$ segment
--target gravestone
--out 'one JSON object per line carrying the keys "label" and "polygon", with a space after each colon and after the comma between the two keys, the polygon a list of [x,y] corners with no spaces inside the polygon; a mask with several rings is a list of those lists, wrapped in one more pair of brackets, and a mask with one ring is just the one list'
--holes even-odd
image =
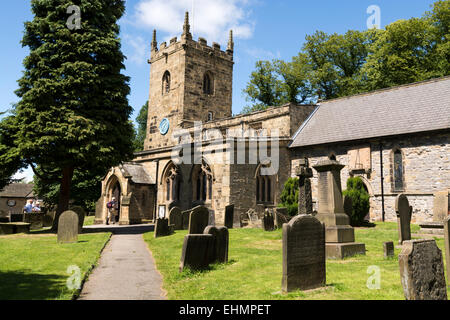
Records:
{"label": "gravestone", "polygon": [[255,212],[260,220],[262,220],[264,216],[265,210],[265,206],[261,204],[257,204],[255,210]]}
{"label": "gravestone", "polygon": [[187,211],[182,211],[182,218],[183,226],[183,230],[188,230],[189,228],[189,221],[191,210],[185,210]]}
{"label": "gravestone", "polygon": [[326,257],[325,234],[325,226],[317,219],[309,215],[298,215],[292,219],[289,223],[283,225],[283,238],[282,242],[283,250],[283,265],[282,288],[283,292],[289,292],[297,290],[307,290],[325,286],[326,282]]}
{"label": "gravestone", "polygon": [[57,239],[58,243],[74,243],[78,242],[78,232],[79,218],[77,213],[69,210],[62,213],[58,221],[58,234]]}
{"label": "gravestone", "polygon": [[384,242],[383,245],[384,258],[394,257],[394,246],[393,242]]}
{"label": "gravestone", "polygon": [[85,211],[82,207],[78,206],[74,206],[69,209],[77,213],[79,218],[79,234],[83,233],[82,232],[83,227],[85,218]]}
{"label": "gravestone", "polygon": [[220,263],[224,263],[228,262],[229,235],[228,228],[222,227],[217,228],[212,226],[208,226],[204,231],[204,234],[209,234],[213,236],[213,247],[210,251],[211,255],[210,260],[209,258],[210,263],[218,262]]}
{"label": "gravestone", "polygon": [[445,253],[446,265],[447,275],[447,280],[450,285],[450,216],[448,216],[444,221],[444,233]]}
{"label": "gravestone", "polygon": [[169,219],[167,218],[158,218],[157,220],[156,218],[154,237],[156,238],[168,236],[171,234],[171,230],[169,224]]}
{"label": "gravestone", "polygon": [[168,224],[174,226],[174,230],[183,230],[183,218],[181,209],[177,207],[174,207],[170,210],[169,215],[169,219]]}
{"label": "gravestone", "polygon": [[397,196],[395,203],[395,209],[397,216],[398,223],[399,243],[400,246],[405,241],[411,240],[411,232],[410,225],[412,213],[412,207],[409,206],[409,202],[407,198],[403,193]]}
{"label": "gravestone", "polygon": [[181,259],[180,263],[179,272],[183,272],[184,268],[188,267],[193,270],[204,270],[208,268],[210,260],[213,255],[212,251],[213,249],[213,241],[214,243],[213,235],[207,234],[189,234],[185,236],[182,251]]}
{"label": "gravestone", "polygon": [[313,176],[312,169],[308,167],[309,165],[307,159],[301,159],[300,162],[299,167],[297,167],[296,174],[299,178],[299,189],[298,212],[299,215],[308,214],[312,214],[313,210],[312,201],[311,182],[310,180]]}
{"label": "gravestone", "polygon": [[224,225],[229,229],[231,229],[233,228],[234,218],[234,206],[233,204],[225,207],[225,221]]}
{"label": "gravestone", "polygon": [[215,211],[211,209],[208,209],[209,213],[208,224],[208,226],[215,226]]}
{"label": "gravestone", "polygon": [[263,226],[265,231],[274,231],[275,229],[274,218],[273,211],[270,209],[266,209],[264,215],[263,222]]}
{"label": "gravestone", "polygon": [[43,218],[43,226],[46,227],[51,227],[53,223],[53,217],[49,214],[45,214]]}
{"label": "gravestone", "polygon": [[419,224],[421,228],[420,231],[421,234],[433,234],[444,235],[444,222],[450,212],[449,194],[449,190],[444,190],[446,191],[442,191],[434,193],[433,206],[433,222],[422,222]]}
{"label": "gravestone", "polygon": [[43,222],[44,214],[42,213],[25,213],[23,216],[23,222],[31,224],[30,225],[30,230],[39,230],[43,228],[44,226]]}
{"label": "gravestone", "polygon": [[344,211],[340,173],[345,166],[334,160],[326,160],[313,167],[319,173],[318,186],[318,212],[315,216],[318,220],[325,224],[326,228],[326,252],[327,258],[337,259],[341,259],[359,254],[365,255],[365,244],[355,242],[354,228],[350,227],[350,218]]}
{"label": "gravestone", "polygon": [[104,211],[106,211],[106,208],[104,208],[104,197],[102,196],[97,200],[95,210],[95,218],[94,223],[95,225],[102,224],[104,223],[103,216]]}
{"label": "gravestone", "polygon": [[282,229],[283,225],[284,224],[289,222],[288,209],[286,208],[276,208],[274,217],[275,219],[275,225],[277,229]]}
{"label": "gravestone", "polygon": [[403,243],[403,248],[399,256],[399,263],[401,280],[406,300],[447,300],[447,291],[444,273],[444,267],[441,250],[437,246],[435,240],[410,240]]}
{"label": "gravestone", "polygon": [[261,228],[263,227],[263,223],[257,211],[253,209],[249,209],[247,212],[247,214],[249,218],[247,227],[252,228]]}
{"label": "gravestone", "polygon": [[210,213],[209,214],[209,210],[205,207],[201,206],[197,206],[191,211],[189,219],[189,234],[203,234],[204,229],[208,226]]}

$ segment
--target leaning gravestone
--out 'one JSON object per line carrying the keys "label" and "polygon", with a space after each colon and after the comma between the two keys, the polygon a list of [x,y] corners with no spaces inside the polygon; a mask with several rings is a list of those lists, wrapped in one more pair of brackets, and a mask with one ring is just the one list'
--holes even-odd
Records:
{"label": "leaning gravestone", "polygon": [[191,210],[185,210],[187,211],[182,211],[182,216],[183,230],[188,230],[189,228],[189,221]]}
{"label": "leaning gravestone", "polygon": [[58,243],[74,243],[78,242],[78,230],[79,218],[77,213],[69,210],[62,213],[58,221],[58,234],[57,239]]}
{"label": "leaning gravestone", "polygon": [[190,214],[189,221],[189,234],[203,234],[204,229],[208,226],[210,214],[208,208],[201,206],[200,206],[193,208]]}
{"label": "leaning gravestone", "polygon": [[300,215],[295,217],[288,223],[283,225],[283,270],[282,291],[289,292],[297,290],[307,290],[325,286],[326,279],[325,256],[325,225],[311,215]]}
{"label": "leaning gravestone", "polygon": [[399,246],[405,241],[411,240],[411,232],[410,225],[412,213],[412,207],[409,206],[408,198],[403,194],[397,196],[395,203],[395,209],[397,216],[398,223],[399,241]]}
{"label": "leaning gravestone", "polygon": [[275,226],[274,221],[273,211],[269,209],[266,209],[264,215],[263,222],[263,226],[265,231],[273,231],[275,230]]}
{"label": "leaning gravestone", "polygon": [[187,267],[193,270],[204,270],[208,268],[210,260],[213,255],[212,251],[213,249],[213,241],[214,243],[213,235],[207,234],[189,234],[185,236],[182,251],[181,259],[180,263],[179,272],[181,272]]}
{"label": "leaning gravestone", "polygon": [[232,229],[233,228],[234,218],[234,205],[229,205],[225,207],[225,225],[228,229]]}
{"label": "leaning gravestone", "polygon": [[169,219],[168,224],[170,225],[174,225],[174,230],[183,230],[183,218],[181,209],[177,207],[174,207],[170,210],[169,215]]}
{"label": "leaning gravestone", "polygon": [[444,268],[441,250],[437,246],[435,240],[410,240],[403,243],[403,248],[399,256],[399,263],[401,280],[406,300],[447,300],[447,291],[444,273]]}
{"label": "leaning gravestone", "polygon": [[156,219],[156,220],[154,236],[156,238],[168,236],[170,235],[169,219],[165,218],[160,218]]}
{"label": "leaning gravestone", "polygon": [[224,227],[217,228],[212,226],[208,226],[204,231],[204,234],[209,234],[213,236],[213,248],[211,251],[210,263],[218,262],[220,263],[224,263],[228,262],[229,235],[228,228]]}
{"label": "leaning gravestone", "polygon": [[70,211],[71,210],[77,213],[79,218],[79,234],[83,233],[82,232],[83,227],[85,218],[85,211],[82,207],[78,206],[73,206],[75,207],[71,207]]}
{"label": "leaning gravestone", "polygon": [[384,257],[385,259],[394,256],[394,246],[393,242],[384,242],[383,245]]}

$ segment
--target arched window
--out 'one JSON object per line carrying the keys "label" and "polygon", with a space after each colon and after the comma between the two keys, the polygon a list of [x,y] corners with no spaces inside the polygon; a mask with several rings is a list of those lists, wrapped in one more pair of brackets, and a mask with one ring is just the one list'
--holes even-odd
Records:
{"label": "arched window", "polygon": [[329,155],[329,160],[336,161],[337,159],[335,154],[333,153]]}
{"label": "arched window", "polygon": [[212,172],[208,164],[204,161],[202,161],[202,164],[195,166],[192,175],[192,181],[195,185],[193,189],[194,193],[192,198],[196,201],[200,201],[204,202],[212,199],[212,193],[213,177]]}
{"label": "arched window", "polygon": [[203,93],[205,94],[212,95],[214,92],[214,83],[212,74],[210,72],[206,72],[204,75],[203,82]]}
{"label": "arched window", "polygon": [[163,95],[170,92],[171,80],[171,76],[169,72],[167,70],[164,74],[162,82],[162,93]]}
{"label": "arched window", "polygon": [[165,187],[166,201],[179,201],[180,199],[181,176],[179,168],[177,167],[176,167],[172,162],[167,169],[164,177]]}
{"label": "arched window", "polygon": [[394,191],[404,191],[404,173],[403,156],[402,151],[398,149],[394,151],[393,156],[393,187]]}
{"label": "arched window", "polygon": [[256,199],[257,203],[265,203],[272,204],[274,203],[273,184],[275,180],[274,176],[261,175],[261,166],[258,170],[256,178]]}

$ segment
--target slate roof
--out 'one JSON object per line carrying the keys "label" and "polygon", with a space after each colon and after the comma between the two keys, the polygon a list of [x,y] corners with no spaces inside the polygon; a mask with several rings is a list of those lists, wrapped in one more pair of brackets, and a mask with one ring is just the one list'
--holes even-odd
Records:
{"label": "slate roof", "polygon": [[320,104],[309,118],[302,125],[293,137],[290,148],[356,140],[438,130],[450,128],[450,76],[437,79],[391,88],[354,96],[325,101]]}
{"label": "slate roof", "polygon": [[124,176],[131,177],[131,181],[136,184],[155,184],[155,181],[147,170],[142,164],[132,163],[124,163],[121,167],[122,173],[123,171]]}
{"label": "slate roof", "polygon": [[14,183],[11,184],[6,186],[0,193],[0,197],[7,198],[33,198],[34,196],[32,189],[33,189],[34,185],[35,184]]}

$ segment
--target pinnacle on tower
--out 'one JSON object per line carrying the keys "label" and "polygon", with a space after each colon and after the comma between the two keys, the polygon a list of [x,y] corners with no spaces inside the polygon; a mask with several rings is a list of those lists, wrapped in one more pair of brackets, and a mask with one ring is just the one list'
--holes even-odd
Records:
{"label": "pinnacle on tower", "polygon": [[190,32],[189,16],[189,12],[186,12],[185,14],[185,18],[184,22],[183,31],[182,37],[192,39],[192,36]]}
{"label": "pinnacle on tower", "polygon": [[158,49],[157,46],[156,34],[156,30],[153,31],[153,36],[151,45],[151,49],[152,51],[156,51]]}
{"label": "pinnacle on tower", "polygon": [[230,29],[229,39],[228,43],[227,50],[228,51],[232,53],[234,50],[233,32],[232,30],[231,30]]}

